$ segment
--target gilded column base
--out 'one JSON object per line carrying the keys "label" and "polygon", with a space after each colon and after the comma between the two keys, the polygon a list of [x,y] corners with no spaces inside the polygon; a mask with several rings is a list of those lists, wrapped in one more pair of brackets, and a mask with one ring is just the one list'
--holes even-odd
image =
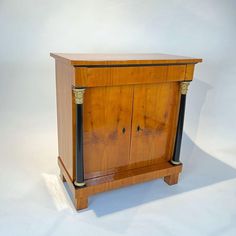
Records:
{"label": "gilded column base", "polygon": [[81,187],[85,186],[85,182],[78,182],[74,181],[74,185],[77,187]]}
{"label": "gilded column base", "polygon": [[181,163],[182,162],[178,161],[171,160],[170,162],[174,165],[180,165]]}

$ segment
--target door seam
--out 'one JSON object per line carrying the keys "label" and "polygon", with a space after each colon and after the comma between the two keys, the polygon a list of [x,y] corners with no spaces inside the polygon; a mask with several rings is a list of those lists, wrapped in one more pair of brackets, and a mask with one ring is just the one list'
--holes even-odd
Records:
{"label": "door seam", "polygon": [[133,85],[132,88],[133,91],[131,92],[133,92],[132,97],[132,107],[131,112],[130,127],[131,127],[130,130],[129,146],[130,147],[129,150],[129,163],[127,164],[130,164],[131,157],[132,141],[133,124],[133,120],[134,104],[134,93],[135,85]]}

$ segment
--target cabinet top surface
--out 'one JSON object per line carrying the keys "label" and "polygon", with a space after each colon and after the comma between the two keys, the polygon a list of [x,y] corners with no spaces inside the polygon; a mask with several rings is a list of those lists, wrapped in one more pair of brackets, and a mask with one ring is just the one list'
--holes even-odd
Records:
{"label": "cabinet top surface", "polygon": [[55,58],[55,59],[74,66],[93,65],[124,65],[147,64],[195,64],[202,61],[203,59],[180,56],[164,54],[159,54],[155,53],[151,54],[91,54],[69,53],[51,53],[50,55]]}

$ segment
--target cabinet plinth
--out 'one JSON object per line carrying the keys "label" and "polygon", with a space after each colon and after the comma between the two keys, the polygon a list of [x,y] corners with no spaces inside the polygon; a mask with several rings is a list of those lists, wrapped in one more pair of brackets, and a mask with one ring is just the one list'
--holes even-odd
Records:
{"label": "cabinet plinth", "polygon": [[170,185],[177,184],[182,167],[180,160],[180,152],[184,120],[186,94],[189,83],[193,78],[194,65],[202,60],[199,59],[160,54],[51,54],[56,60],[56,79],[59,157],[58,162],[62,181],[66,181],[72,193],[73,200],[76,208],[81,209],[87,208],[89,196],[106,191],[159,178],[164,178],[165,182]]}

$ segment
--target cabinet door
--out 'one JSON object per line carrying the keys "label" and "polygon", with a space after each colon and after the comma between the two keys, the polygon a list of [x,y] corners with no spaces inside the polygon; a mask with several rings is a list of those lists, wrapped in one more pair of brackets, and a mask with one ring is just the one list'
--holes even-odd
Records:
{"label": "cabinet door", "polygon": [[90,178],[110,173],[118,167],[127,165],[129,162],[130,140],[133,94],[133,86],[116,86],[114,87],[103,87],[87,88],[85,93],[84,102],[84,158],[85,178]]}
{"label": "cabinet door", "polygon": [[172,82],[168,83],[162,83],[151,85],[138,85],[134,86],[133,116],[132,125],[131,144],[130,161],[131,165],[135,163],[146,164],[156,163],[170,160],[172,154],[175,134],[177,123],[178,111],[180,95],[178,82]]}

